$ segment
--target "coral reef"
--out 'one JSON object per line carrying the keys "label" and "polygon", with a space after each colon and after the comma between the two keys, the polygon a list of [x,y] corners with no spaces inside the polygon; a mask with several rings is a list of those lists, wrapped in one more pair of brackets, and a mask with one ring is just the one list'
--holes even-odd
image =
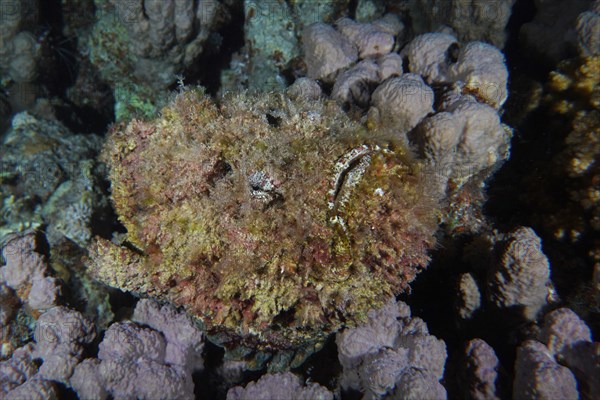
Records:
{"label": "coral reef", "polygon": [[600,61],[600,54],[588,57],[580,57],[560,62],[555,71],[550,73],[545,87],[540,111],[542,122],[535,129],[543,132],[547,142],[548,154],[538,158],[532,166],[528,166],[520,181],[523,193],[519,197],[518,207],[529,225],[533,226],[553,251],[549,256],[554,260],[553,279],[562,292],[568,306],[590,321],[594,321],[600,313],[600,304],[597,299],[598,290],[594,288],[592,278],[595,265],[600,264],[600,243],[596,238],[600,225],[600,216],[598,184],[599,180],[600,128],[600,71],[597,66]]}
{"label": "coral reef", "polygon": [[203,369],[202,353],[204,336],[188,316],[168,306],[162,306],[148,300],[141,300],[136,307],[133,318],[140,322],[116,322],[106,330],[98,348],[98,358],[84,358],[84,354],[91,355],[91,343],[96,337],[96,331],[93,323],[78,312],[63,306],[53,307],[40,316],[35,325],[34,341],[15,350],[10,358],[0,363],[0,395],[5,399],[34,398],[58,398],[60,384],[73,390],[82,398],[127,398],[131,396],[141,399],[170,398],[193,398],[192,373]]}
{"label": "coral reef", "polygon": [[505,234],[495,232],[480,237],[468,244],[465,258],[472,267],[470,272],[462,274],[458,280],[458,290],[456,294],[456,311],[460,320],[472,318],[474,313],[487,306],[512,316],[521,321],[535,321],[543,308],[558,301],[550,275],[550,265],[547,257],[542,250],[541,240],[531,228],[518,227]]}
{"label": "coral reef", "polygon": [[171,306],[163,306],[149,300],[142,300],[137,303],[132,319],[135,322],[120,322],[112,324],[104,334],[104,340],[99,344],[98,358],[89,358],[77,365],[70,381],[71,387],[83,398],[108,398],[109,395],[115,398],[133,396],[140,399],[167,398],[193,399],[193,384],[191,374],[203,368],[202,352],[204,340],[203,334],[186,314],[178,312]]}
{"label": "coral reef", "polygon": [[322,90],[318,83],[314,80],[304,77],[296,80],[291,86],[287,88],[286,93],[291,99],[297,100],[303,98],[307,100],[318,100],[323,95]]}
{"label": "coral reef", "polygon": [[[229,69],[221,72],[221,94],[229,91],[238,92],[245,89],[264,91],[283,91],[302,68],[300,60],[302,44],[307,38],[304,30],[308,25],[318,22],[329,22],[347,14],[348,0],[317,1],[303,0],[281,3],[274,3],[269,1],[243,0],[243,10],[245,19],[243,35],[244,39],[243,47],[233,55]],[[339,51],[332,46],[330,50]]]}
{"label": "coral reef", "polygon": [[584,321],[580,319],[578,315],[568,308],[560,308],[549,313],[545,316],[543,325],[538,339],[545,344],[550,352],[558,362],[567,367],[573,372],[578,382],[578,390],[582,397],[592,399],[600,390],[600,382],[598,378],[600,371],[600,342],[592,342],[591,331]]}
{"label": "coral reef", "polygon": [[[600,0],[329,0],[174,0],[0,0],[0,382],[0,398],[192,399],[319,398],[325,399],[438,398],[596,398],[600,390],[600,344],[593,341],[600,331],[600,202],[598,168],[600,120]],[[113,209],[107,194],[112,183]]]}
{"label": "coral reef", "polygon": [[463,273],[458,277],[457,294],[457,300],[455,305],[456,311],[460,319],[468,319],[472,318],[474,313],[481,307],[481,294],[477,282],[472,273]]}
{"label": "coral reef", "polygon": [[10,82],[23,83],[33,82],[38,76],[38,63],[41,55],[38,40],[34,33],[39,17],[37,0],[26,0],[22,1],[2,0],[0,4],[1,13],[0,18],[0,78],[2,87],[8,86]]}
{"label": "coral reef", "polygon": [[312,79],[319,79],[325,82],[332,82],[339,71],[349,66],[358,59],[358,51],[342,34],[338,32],[330,25],[323,23],[316,23],[306,28],[303,35],[304,51],[304,55],[307,66],[307,76]]}
{"label": "coral reef", "polygon": [[476,400],[491,400],[500,398],[496,386],[499,365],[499,361],[492,347],[481,339],[476,338],[469,341],[466,346],[464,355],[466,368],[463,373],[463,381],[465,385],[462,392],[464,397]]}
{"label": "coral reef", "polygon": [[417,147],[418,153],[426,159],[436,175],[441,190],[452,195],[453,187],[463,188],[472,178],[481,183],[508,155],[510,131],[501,121],[496,111],[487,105],[479,103],[471,96],[462,96],[448,107],[433,115],[422,120],[415,130],[410,133],[410,139]]}
{"label": "coral reef", "polygon": [[600,371],[599,353],[600,343],[592,342],[590,328],[573,311],[567,308],[561,308],[548,313],[544,318],[542,328],[537,340],[527,340],[518,348],[515,366],[515,379],[513,387],[513,397],[518,398],[538,398],[542,397],[553,398],[576,399],[580,398],[587,399],[594,399],[600,388],[598,378]]}
{"label": "coral reef", "polygon": [[[110,206],[104,180],[106,172],[104,165],[95,160],[101,144],[101,137],[91,134],[74,134],[56,120],[38,117],[23,111],[13,117],[11,128],[3,138],[3,144],[0,150],[0,198],[2,202],[0,220],[0,244],[4,245],[9,237],[22,236],[37,229],[45,231],[45,238],[52,247],[48,257],[55,277],[61,278],[80,304],[85,304],[85,314],[103,327],[112,318],[105,289],[90,279],[83,270],[81,260],[82,252],[89,242],[93,233],[103,226],[110,226]],[[30,280],[28,284],[36,284],[35,296],[36,308],[43,308],[43,302],[50,306],[53,296],[48,289],[53,285],[50,278],[35,282]],[[97,310],[105,310],[100,315]]]}
{"label": "coral reef", "polygon": [[434,244],[433,234],[437,227],[436,198],[428,195],[429,184],[419,165],[400,143],[366,133],[365,129],[349,120],[333,102],[293,101],[282,95],[251,97],[240,95],[227,97],[218,108],[198,90],[180,93],[156,121],[136,121],[114,128],[103,154],[109,165],[113,201],[120,218],[127,229],[127,248],[98,238],[91,249],[90,271],[105,283],[126,290],[170,300],[201,319],[209,333],[221,335],[221,342],[251,347],[289,349],[321,341],[341,327],[364,321],[368,310],[382,304],[388,296],[402,292],[428,260],[427,250]]}
{"label": "coral reef", "polygon": [[0,309],[0,321],[5,328],[9,322],[13,317],[18,306],[19,301],[16,295],[12,289],[3,282],[0,285],[0,304],[2,304],[2,309]]}
{"label": "coral reef", "polygon": [[0,269],[0,278],[10,287],[15,290],[20,298],[27,299],[29,295],[39,296],[39,293],[32,293],[32,288],[36,282],[43,280],[48,271],[47,264],[42,254],[37,252],[38,245],[36,237],[33,233],[23,236],[16,235],[9,237],[2,249],[2,253],[5,263]]}
{"label": "coral reef", "polygon": [[159,303],[146,299],[142,299],[137,304],[132,317],[132,321],[149,327],[162,333],[166,340],[165,357],[165,362],[174,365],[180,365],[192,371],[202,370],[203,366],[202,354],[204,342],[204,335],[192,318],[185,313],[179,312],[172,306],[168,305],[160,305]]}
{"label": "coral reef", "polygon": [[266,399],[282,399],[299,400],[303,399],[326,400],[334,400],[333,394],[323,387],[315,383],[311,383],[304,385],[299,377],[290,372],[285,373],[267,374],[262,377],[256,382],[252,382],[245,387],[235,387],[230,389],[227,394],[227,400],[243,400]]}
{"label": "coral reef", "polygon": [[[344,103],[350,102],[349,91],[356,98],[361,98],[358,92],[366,92],[366,99],[363,106],[368,105],[369,93],[375,86],[391,75],[402,73],[402,61],[390,54],[396,46],[396,42],[403,33],[403,25],[396,15],[388,14],[383,17],[369,24],[360,24],[348,18],[342,18],[336,22],[336,29],[326,23],[317,23],[309,26],[305,29],[303,37],[305,63],[307,67],[307,77],[314,79],[318,79],[326,83],[335,83],[331,97]],[[359,59],[364,60],[352,66]]]}
{"label": "coral reef", "polygon": [[387,80],[376,88],[372,95],[372,107],[369,111],[369,120],[372,125],[388,125],[398,132],[399,135],[405,135],[415,127],[424,117],[433,112],[434,93],[432,89],[423,82],[422,78],[418,75],[410,73],[406,73],[398,77],[393,77]]}
{"label": "coral reef", "polygon": [[[505,103],[508,95],[507,87],[508,75],[503,54],[495,47],[487,43],[474,41],[462,44],[452,35],[445,33],[427,33],[415,37],[404,46],[400,54],[408,66],[407,71],[421,76],[430,86],[447,86],[458,85],[458,91],[464,94],[472,94],[481,102],[498,109]],[[402,75],[402,62],[393,51],[398,46],[396,42],[402,33],[402,24],[394,14],[388,15],[370,24],[359,24],[347,18],[337,21],[337,30],[331,26],[323,23],[313,24],[305,29],[304,38],[304,53],[308,78],[318,79],[326,83],[337,83],[336,79],[348,80],[347,76],[340,73],[350,68],[346,73],[351,74],[352,67],[357,60],[377,60],[381,70],[387,63],[386,71],[392,69],[391,73],[382,72],[368,80],[371,87],[366,84],[363,90],[370,91],[392,74]],[[422,89],[415,87],[412,94],[416,95],[421,93]],[[369,64],[361,62],[354,67],[364,66]]]}
{"label": "coral reef", "polygon": [[[455,37],[446,33],[429,33],[417,36],[403,47],[400,57],[393,51],[401,41],[403,25],[396,15],[388,14],[370,24],[360,24],[347,18],[339,20],[336,24],[337,30],[324,23],[312,24],[304,30],[304,55],[307,66],[307,77],[329,83],[335,83],[332,96],[344,103],[350,102],[349,91],[357,99],[366,99],[361,106],[368,105],[370,94],[380,84],[388,84],[387,78],[394,75],[401,75],[403,61],[408,67],[406,73],[418,74],[430,86],[449,86],[456,92],[453,97],[442,96],[442,109],[449,106],[461,94],[471,94],[479,101],[498,109],[504,104],[507,98],[508,73],[503,54],[492,45],[475,41],[461,45]],[[429,87],[416,85],[408,94],[428,98]]]}
{"label": "coral reef", "polygon": [[521,308],[525,317],[533,320],[542,307],[547,304],[550,281],[550,270],[548,260],[541,248],[541,240],[532,229],[520,227],[510,233],[505,240],[496,244],[499,254],[496,263],[489,272],[487,298],[490,303],[499,308],[505,308],[516,307]]}
{"label": "coral reef", "polygon": [[335,22],[337,29],[358,51],[358,57],[362,59],[386,55],[394,50],[396,43],[396,39],[402,35],[404,29],[404,25],[400,20],[398,16],[393,14],[387,14],[383,17],[368,24],[359,23],[349,18],[343,18]]}
{"label": "coral reef", "polygon": [[506,41],[506,29],[511,13],[511,9],[516,0],[498,0],[490,1],[468,0],[414,0],[407,2],[413,30],[417,33],[433,32],[445,27],[451,28],[462,41],[481,40],[502,48]]}
{"label": "coral reef", "polygon": [[126,120],[136,115],[153,116],[158,109],[168,87],[176,82],[177,76],[193,65],[206,48],[210,34],[223,19],[226,12],[224,5],[217,1],[195,2],[191,0],[172,2],[162,2],[138,0],[122,4],[117,1],[95,1],[97,19],[88,37],[80,44],[89,54],[89,59],[98,69],[103,79],[113,86],[115,101],[115,113],[117,120]]}
{"label": "coral reef", "polygon": [[62,306],[52,308],[40,316],[37,322],[34,337],[36,344],[33,354],[36,359],[40,359],[42,363],[36,375],[44,379],[67,384],[76,366],[82,359],[85,347],[90,344],[96,335],[93,323],[87,319],[80,313]]}
{"label": "coral reef", "polygon": [[379,82],[392,76],[396,76],[402,74],[402,61],[398,54],[392,53],[381,57],[377,62],[370,60],[365,60],[361,61],[351,68],[341,73],[336,80],[331,93],[331,98],[336,100],[340,104],[346,107],[356,105],[363,107],[368,107],[370,100],[370,88],[376,86]]}
{"label": "coral reef", "polygon": [[[485,200],[485,182],[502,164],[508,158],[512,131],[509,127],[501,122],[499,114],[494,108],[499,106],[505,101],[506,70],[501,61],[501,55],[495,50],[489,49],[497,60],[481,75],[473,70],[467,85],[461,88],[461,84],[454,84],[443,89],[440,103],[436,108],[437,112],[424,118],[408,136],[420,156],[427,160],[431,172],[436,178],[440,192],[445,194],[447,202],[444,212],[447,232],[461,233],[481,231],[485,223],[481,208]],[[475,48],[487,46],[473,43]],[[503,76],[501,80],[493,80],[499,76]]]}
{"label": "coral reef", "polygon": [[31,331],[30,326],[32,318],[27,314],[21,306],[21,301],[13,289],[2,282],[0,285],[0,323],[2,327],[0,334],[0,359],[4,359],[9,358],[15,349],[27,342]]}
{"label": "coral reef", "polygon": [[295,26],[294,7],[291,3],[276,5],[267,1],[244,1],[244,14],[247,18],[244,27],[245,47],[248,54],[245,71],[247,78],[247,86],[253,89],[258,89],[266,91],[273,90],[280,90],[286,87],[287,83],[283,73],[293,59],[298,56],[299,44],[299,39],[294,29],[289,28]]}
{"label": "coral reef", "polygon": [[[553,230],[556,237],[566,236],[575,241],[587,231],[600,231],[600,210],[598,199],[597,183],[600,178],[600,171],[598,157],[600,150],[600,70],[596,67],[600,61],[600,54],[586,58],[569,60],[559,64],[559,69],[550,75],[546,100],[553,111],[566,116],[571,120],[570,130],[564,141],[565,148],[554,160],[556,172],[568,180],[567,186],[570,196],[570,207],[556,215],[546,223],[551,226],[555,225]],[[569,227],[569,218],[574,226]]]}
{"label": "coral reef", "polygon": [[590,9],[581,13],[577,19],[578,50],[580,56],[587,57],[592,56],[596,54],[600,54],[600,1],[596,0]]}
{"label": "coral reef", "polygon": [[548,352],[546,347],[541,343],[532,340],[528,340],[521,345],[517,351],[517,357],[515,367],[515,379],[513,389],[513,397],[527,399],[547,398],[578,399],[577,384],[575,378],[569,369],[558,364]]}
{"label": "coral reef", "polygon": [[445,32],[455,35],[462,41],[482,41],[493,45],[499,48],[503,48],[507,42],[509,22],[516,0],[498,0],[490,1],[468,0],[411,0],[399,2],[391,0],[358,0],[356,6],[354,17],[358,22],[368,23],[382,17],[387,12],[394,12],[401,16],[407,33],[411,35],[418,35],[431,32]]}
{"label": "coral reef", "polygon": [[2,323],[0,359],[9,358],[13,350],[28,340],[31,332],[31,325],[35,317],[45,310],[59,304],[62,284],[51,276],[45,257],[39,253],[40,237],[33,234],[25,235],[9,235],[2,247],[2,255],[5,263],[0,269],[0,287],[2,291],[0,298],[0,304],[2,308],[1,319]]}
{"label": "coral reef", "polygon": [[[584,273],[586,277],[584,281],[575,291],[569,302],[569,306],[582,315],[592,319],[600,315],[599,291],[590,278],[593,274],[593,269],[600,265],[600,242],[594,238],[596,233],[600,231],[600,192],[597,185],[600,180],[600,71],[598,67],[600,61],[600,52],[590,56],[562,61],[550,75],[546,90],[545,100],[550,112],[559,120],[551,129],[562,141],[562,150],[552,160],[552,173],[548,179],[551,186],[546,189],[555,192],[558,186],[562,195],[535,214],[535,222],[539,224],[549,237],[563,243],[573,243],[581,247],[588,267],[583,270],[579,267],[577,273]],[[567,264],[560,273],[571,275]],[[541,201],[539,197],[532,196],[536,202]]]}
{"label": "coral reef", "polygon": [[103,341],[99,345],[98,359],[88,359],[78,365],[71,379],[71,384],[82,398],[107,398],[109,394],[116,398],[131,396],[140,399],[165,398],[193,398],[193,386],[190,374],[180,366],[170,365],[165,362],[165,339],[159,332],[130,323],[126,322],[112,324],[105,333]]}
{"label": "coral reef", "polygon": [[75,242],[79,245],[85,247],[91,237],[91,221],[93,212],[102,213],[107,212],[108,202],[97,177],[103,174],[102,166],[94,160],[101,147],[101,139],[95,135],[73,134],[63,125],[56,120],[41,118],[25,112],[13,116],[11,128],[4,137],[1,151],[0,198],[3,202],[0,223],[0,238],[9,233],[48,224],[47,237],[52,245],[66,238]]}
{"label": "coral reef", "polygon": [[14,399],[16,400],[25,398],[32,399],[59,399],[57,386],[52,382],[36,376],[38,366],[34,360],[34,344],[29,344],[16,350],[10,359],[6,361],[0,362],[0,394],[3,399]]}
{"label": "coral reef", "polygon": [[443,218],[449,232],[465,232],[481,230],[484,224],[481,207],[485,199],[484,182],[508,158],[512,130],[500,121],[500,110],[508,96],[508,72],[503,54],[492,45],[475,41],[461,45],[455,37],[446,33],[429,33],[418,36],[404,45],[399,55],[394,51],[402,42],[405,28],[396,15],[388,14],[369,24],[361,24],[344,17],[336,23],[337,30],[323,22],[306,27],[304,39],[304,52],[308,78],[320,80],[325,88],[332,83],[331,97],[348,109],[354,118],[362,120],[367,109],[367,126],[374,130],[385,129],[393,133],[399,140],[409,142],[427,162],[430,174],[436,177],[440,194],[448,199]]}
{"label": "coral reef", "polygon": [[[83,313],[102,328],[112,320],[113,316],[106,292],[102,286],[91,281],[76,264],[81,264],[80,259],[68,261],[73,265],[65,266],[60,265],[61,259],[72,257],[81,257],[81,253],[63,250],[59,245],[52,251],[53,255],[48,260],[44,251],[46,244],[45,238],[41,232],[31,232],[27,233],[16,233],[6,236],[2,251],[4,264],[0,269],[0,285],[2,292],[0,303],[3,309],[2,318],[4,327],[1,338],[2,346],[0,358],[8,358],[14,349],[31,339],[37,318],[44,312],[54,309],[57,305],[75,302]],[[64,292],[68,292],[70,296],[66,297]],[[60,266],[64,270],[57,270]]]}
{"label": "coral reef", "polygon": [[[569,308],[560,308],[547,313],[537,326],[527,332],[521,331],[525,339],[517,346],[512,387],[512,398],[521,399],[557,398],[564,399],[594,399],[599,387],[598,376],[600,369],[598,358],[599,342],[592,342],[590,328]],[[484,399],[494,399],[505,398],[508,394],[504,392],[504,384],[511,385],[499,378],[507,372],[501,365],[494,349],[482,339],[471,339],[467,344],[463,356],[459,363],[458,382],[460,386],[459,393],[463,398]]]}
{"label": "coral reef", "polygon": [[337,334],[336,340],[340,362],[343,368],[341,383],[342,389],[353,389],[362,391],[367,399],[383,399],[388,394],[405,398],[419,398],[446,399],[446,391],[439,381],[443,377],[446,358],[446,347],[444,342],[429,334],[425,322],[419,318],[411,317],[410,308],[404,303],[391,300],[380,309],[371,311],[367,323],[358,327],[345,330]]}
{"label": "coral reef", "polygon": [[11,399],[30,398],[58,398],[56,383],[68,384],[70,378],[77,363],[81,360],[84,348],[96,337],[93,324],[79,313],[62,306],[58,306],[50,309],[40,316],[36,325],[34,337],[35,341],[17,349],[13,353],[11,358],[0,363],[0,379],[3,398]]}
{"label": "coral reef", "polygon": [[553,63],[572,57],[579,51],[584,53],[589,51],[590,40],[595,36],[592,32],[600,27],[593,13],[598,13],[600,8],[597,0],[576,0],[566,3],[559,0],[535,0],[537,12],[533,21],[523,25],[520,32],[520,40],[522,44],[528,51],[532,51]]}
{"label": "coral reef", "polygon": [[[494,46],[481,42],[474,41],[461,45],[453,36],[443,33],[430,33],[418,36],[408,43],[402,51],[401,55],[407,59],[410,72],[421,74],[430,85],[450,85],[457,84],[463,94],[472,94],[481,102],[498,109],[504,104],[507,98],[508,71],[505,64],[504,55]],[[448,107],[447,101],[444,106]]]}
{"label": "coral reef", "polygon": [[100,114],[105,120],[112,121],[114,118],[114,102],[113,91],[109,84],[103,81],[97,68],[87,59],[82,59],[80,62],[77,75],[73,84],[67,89],[66,94],[69,101],[79,108],[88,111],[92,110]]}
{"label": "coral reef", "polygon": [[402,55],[406,59],[408,66],[412,72],[420,74],[429,82],[435,83],[449,81],[448,77],[450,65],[453,56],[456,60],[456,54],[459,50],[457,38],[451,34],[445,33],[426,33],[413,38],[402,50]]}

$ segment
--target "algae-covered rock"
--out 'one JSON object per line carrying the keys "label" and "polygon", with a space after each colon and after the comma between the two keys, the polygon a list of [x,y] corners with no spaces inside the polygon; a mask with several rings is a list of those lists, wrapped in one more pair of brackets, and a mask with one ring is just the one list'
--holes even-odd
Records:
{"label": "algae-covered rock", "polygon": [[129,232],[122,247],[99,237],[91,247],[90,270],[108,285],[174,302],[202,320],[209,334],[218,335],[221,342],[257,349],[289,349],[322,342],[330,333],[365,320],[368,310],[382,305],[386,299],[405,290],[418,271],[429,262],[428,249],[432,247],[437,224],[436,199],[428,194],[431,188],[421,166],[404,147],[351,121],[333,101],[293,101],[283,95],[231,95],[218,106],[198,90],[182,91],[156,120],[117,125],[110,133],[103,155],[109,165],[113,202],[120,219]]}
{"label": "algae-covered rock", "polygon": [[105,212],[109,205],[106,196],[101,187],[102,166],[94,160],[101,146],[101,137],[91,134],[75,134],[57,120],[42,118],[23,111],[13,117],[10,129],[3,138],[0,150],[0,199],[2,203],[0,221],[0,241],[11,233],[37,228],[47,223],[47,239],[53,245],[66,238],[73,241],[82,247],[87,245],[92,235],[92,214]]}
{"label": "algae-covered rock", "polygon": [[96,21],[88,37],[83,42],[81,51],[89,55],[89,60],[98,70],[102,79],[112,86],[115,102],[115,116],[117,120],[126,120],[139,115],[150,117],[158,110],[166,97],[167,88],[172,85],[197,62],[200,56],[208,46],[208,39],[211,34],[226,17],[227,11],[221,2],[215,1],[194,2],[193,0],[173,1],[154,1],[138,0],[123,2],[108,0],[94,0]]}

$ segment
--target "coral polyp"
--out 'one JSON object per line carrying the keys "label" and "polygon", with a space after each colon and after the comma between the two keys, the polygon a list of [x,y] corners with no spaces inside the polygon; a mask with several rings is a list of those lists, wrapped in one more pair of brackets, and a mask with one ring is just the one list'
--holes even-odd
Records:
{"label": "coral polyp", "polygon": [[255,349],[292,349],[306,344],[322,342],[330,333],[366,320],[367,312],[407,289],[409,283],[429,261],[428,250],[434,245],[438,219],[437,202],[424,168],[400,142],[380,132],[372,132],[348,118],[333,101],[292,100],[281,94],[260,95],[240,94],[225,96],[218,105],[198,90],[186,90],[176,96],[156,120],[117,125],[108,138],[103,155],[110,169],[113,204],[128,234],[122,245],[97,238],[91,249],[90,270],[104,283],[126,290],[172,302],[202,320],[208,332]]}

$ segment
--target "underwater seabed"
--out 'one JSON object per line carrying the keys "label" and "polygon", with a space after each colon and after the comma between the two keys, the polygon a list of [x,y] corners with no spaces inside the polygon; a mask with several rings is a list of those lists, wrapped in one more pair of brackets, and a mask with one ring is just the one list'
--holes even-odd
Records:
{"label": "underwater seabed", "polygon": [[110,0],[0,2],[0,133],[0,248],[0,398],[281,399],[467,399],[594,399],[600,387],[600,271],[600,190],[600,1],[499,0],[494,2],[446,0],[375,0],[273,3],[265,0],[131,2],[126,6]]}

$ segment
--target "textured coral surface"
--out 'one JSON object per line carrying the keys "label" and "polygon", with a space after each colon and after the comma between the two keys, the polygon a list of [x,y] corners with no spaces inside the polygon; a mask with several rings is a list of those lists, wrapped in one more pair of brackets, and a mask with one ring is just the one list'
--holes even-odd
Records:
{"label": "textured coral surface", "polygon": [[247,346],[257,348],[292,348],[308,342],[318,342],[341,327],[365,320],[367,310],[381,305],[390,296],[402,292],[420,269],[428,263],[427,251],[433,244],[437,223],[436,200],[428,195],[430,187],[420,166],[401,145],[385,134],[369,131],[348,119],[334,102],[293,101],[282,95],[238,95],[225,98],[219,107],[198,91],[182,91],[162,113],[160,118],[150,122],[135,121],[114,128],[103,153],[110,166],[113,202],[128,235],[123,247],[99,238],[92,248],[91,268],[97,277],[112,286],[173,301],[204,321],[208,330],[232,341],[241,338]]}

